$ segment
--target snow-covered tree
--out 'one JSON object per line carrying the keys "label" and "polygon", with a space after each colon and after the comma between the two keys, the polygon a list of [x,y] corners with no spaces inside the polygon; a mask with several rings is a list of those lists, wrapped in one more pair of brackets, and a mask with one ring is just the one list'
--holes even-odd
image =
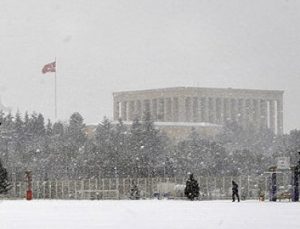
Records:
{"label": "snow-covered tree", "polygon": [[8,180],[8,175],[6,170],[3,166],[1,160],[0,161],[0,194],[6,194],[7,192],[11,187],[11,185]]}
{"label": "snow-covered tree", "polygon": [[77,112],[76,112],[72,114],[70,118],[66,136],[70,142],[70,147],[75,150],[77,150],[84,145],[84,144],[86,140],[86,135],[84,132],[85,125],[83,121],[83,117]]}
{"label": "snow-covered tree", "polygon": [[135,120],[131,126],[130,130],[129,149],[134,159],[132,167],[135,168],[135,172],[138,176],[142,176],[144,177],[152,175],[158,175],[157,172],[164,169],[161,163],[164,159],[165,155],[165,147],[162,136],[159,130],[156,129],[152,120],[149,114],[145,114],[142,122]]}
{"label": "snow-covered tree", "polygon": [[190,175],[189,173],[189,177],[187,181],[186,182],[186,186],[184,191],[185,195],[188,199],[193,200],[198,197],[199,197],[199,185],[197,181],[196,179],[195,181],[193,174],[191,173]]}

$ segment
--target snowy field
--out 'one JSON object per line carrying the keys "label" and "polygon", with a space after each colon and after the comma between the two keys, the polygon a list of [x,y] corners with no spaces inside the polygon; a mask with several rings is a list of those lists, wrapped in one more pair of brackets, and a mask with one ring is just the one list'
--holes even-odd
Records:
{"label": "snowy field", "polygon": [[223,228],[230,229],[236,228],[245,229],[283,229],[287,228],[292,229],[300,229],[300,203],[276,202],[278,203],[251,201],[247,201],[239,203],[233,203],[229,201],[196,201],[150,200],[131,201],[127,200],[113,201],[109,200],[103,201],[92,201],[36,200],[31,201],[14,200],[6,200],[0,202],[0,229],[103,229],[105,228],[124,229],[202,229]]}

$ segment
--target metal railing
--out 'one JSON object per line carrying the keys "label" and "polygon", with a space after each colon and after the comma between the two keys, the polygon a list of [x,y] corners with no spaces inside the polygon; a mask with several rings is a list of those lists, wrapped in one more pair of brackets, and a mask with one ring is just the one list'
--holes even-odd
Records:
{"label": "metal railing", "polygon": [[[45,181],[37,180],[32,181],[33,198],[36,199],[128,199],[130,195],[130,190],[132,182],[136,183],[140,192],[142,198],[154,198],[158,194],[172,198],[184,198],[184,186],[186,181],[186,177],[174,177],[170,178],[164,177],[148,177],[146,178],[101,178],[93,179],[71,180],[49,180]],[[267,176],[262,176],[216,177],[196,176],[195,179],[199,182],[200,192],[199,199],[207,200],[222,199],[231,199],[232,180],[236,181],[239,186],[239,192],[242,199],[256,199],[263,193],[266,198],[269,194],[269,181]],[[19,199],[25,197],[27,186],[26,181],[12,181],[12,188],[6,196],[9,198]],[[290,183],[290,177],[283,175],[278,177],[277,185],[279,190],[288,188]]]}

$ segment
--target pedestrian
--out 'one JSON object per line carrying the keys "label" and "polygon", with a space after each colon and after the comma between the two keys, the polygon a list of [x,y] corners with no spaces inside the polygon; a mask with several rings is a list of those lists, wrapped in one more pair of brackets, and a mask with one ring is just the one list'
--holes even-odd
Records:
{"label": "pedestrian", "polygon": [[140,193],[138,187],[134,181],[133,179],[132,184],[130,190],[130,199],[135,200],[136,200],[140,199]]}
{"label": "pedestrian", "polygon": [[232,181],[232,202],[235,202],[235,197],[237,197],[238,201],[239,203],[240,201],[240,200],[238,192],[238,184],[234,181]]}

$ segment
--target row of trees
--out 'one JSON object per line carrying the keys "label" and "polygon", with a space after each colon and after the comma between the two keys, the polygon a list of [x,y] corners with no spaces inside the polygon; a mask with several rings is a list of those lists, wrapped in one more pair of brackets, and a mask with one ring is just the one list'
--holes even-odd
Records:
{"label": "row of trees", "polygon": [[0,161],[0,194],[4,194],[8,192],[7,191],[11,188],[11,185],[9,181],[8,180],[8,175],[7,171],[3,166],[1,160]]}
{"label": "row of trees", "polygon": [[0,156],[9,171],[21,179],[25,170],[32,170],[35,177],[40,179],[55,178],[87,178],[99,176],[104,177],[125,177],[166,176],[185,175],[189,171],[203,175],[224,175],[259,174],[265,171],[268,166],[274,164],[274,154],[285,154],[294,157],[294,151],[300,148],[300,131],[295,130],[288,135],[277,137],[267,130],[258,132],[254,130],[244,130],[234,123],[229,123],[215,140],[203,139],[196,131],[192,130],[189,137],[179,142],[173,142],[162,132],[156,129],[149,115],[145,115],[142,121],[136,120],[129,126],[123,124],[121,120],[116,124],[105,118],[92,133],[88,134],[89,128],[85,125],[83,117],[78,113],[73,113],[67,123],[45,121],[42,114],[26,114],[22,117],[19,112],[15,115],[0,113],[0,121],[2,125],[0,129]]}

